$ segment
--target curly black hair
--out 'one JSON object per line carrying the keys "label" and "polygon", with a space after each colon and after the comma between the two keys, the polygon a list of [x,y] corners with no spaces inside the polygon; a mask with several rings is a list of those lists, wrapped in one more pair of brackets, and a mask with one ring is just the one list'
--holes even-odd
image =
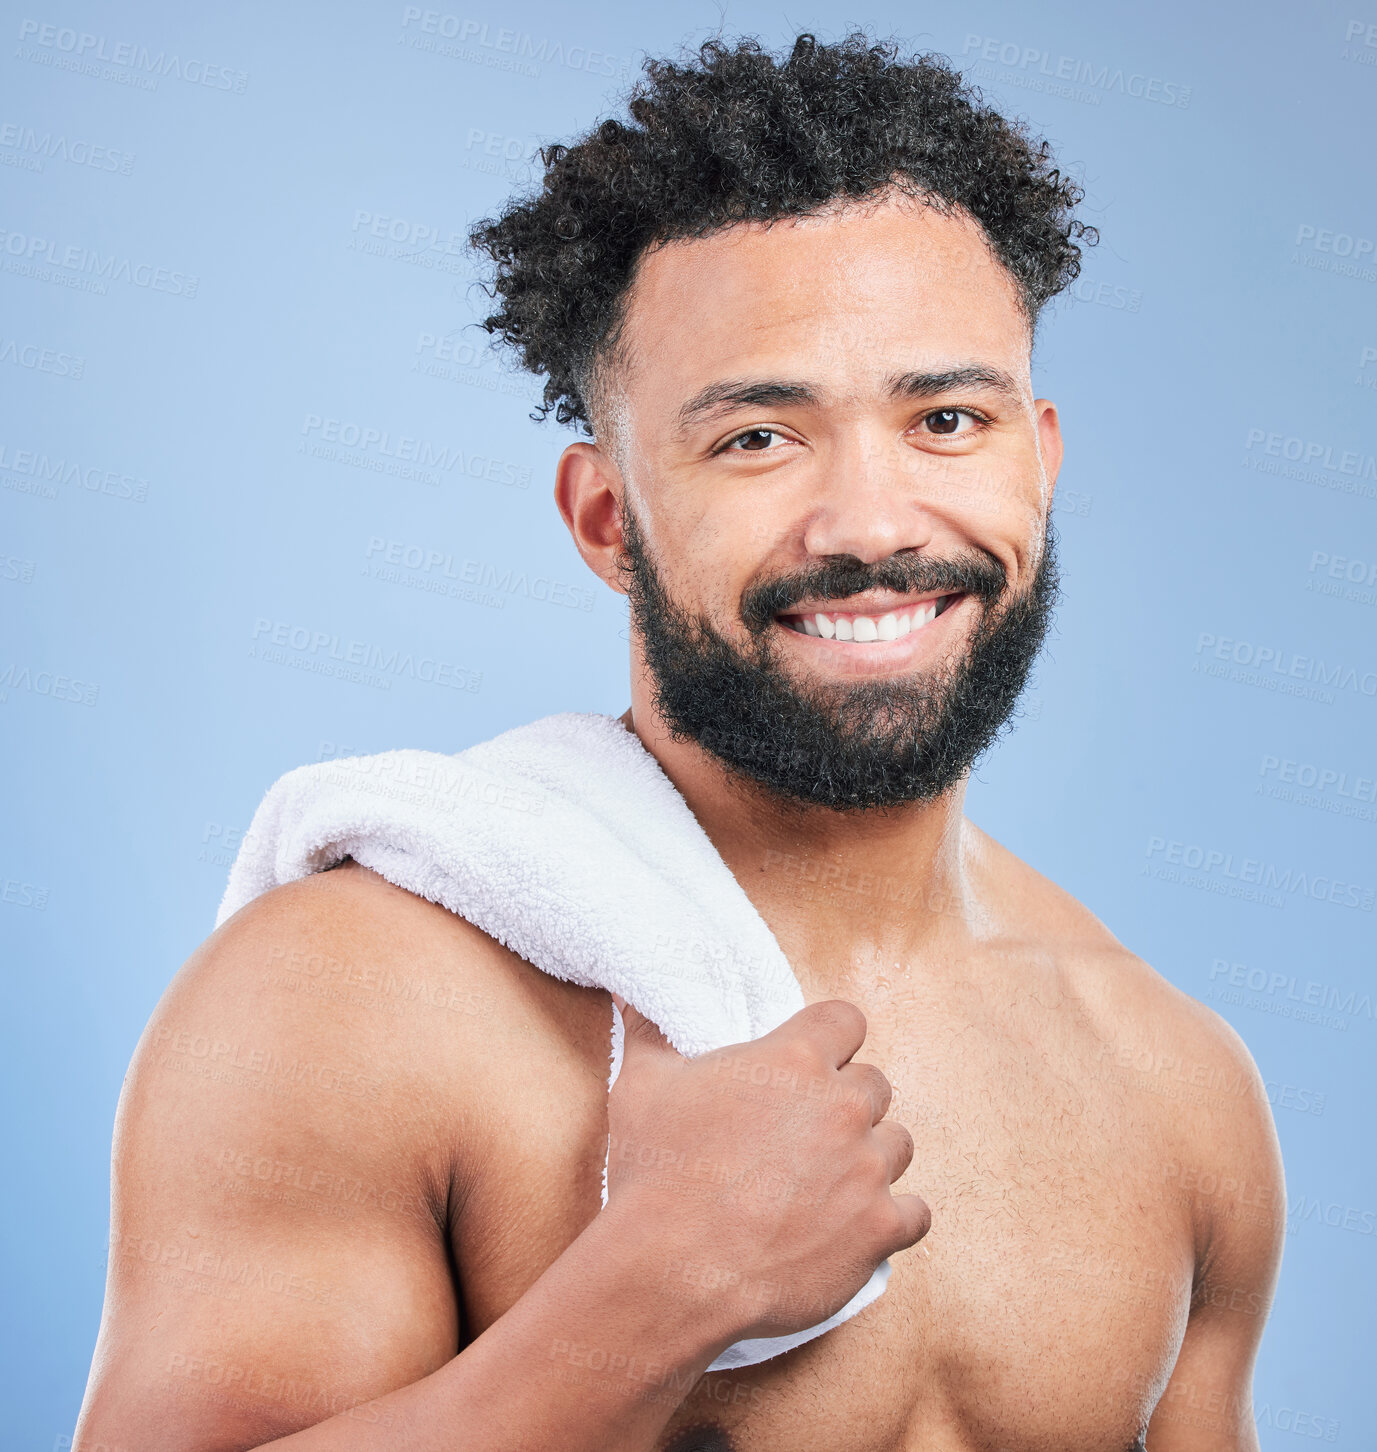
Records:
{"label": "curly black hair", "polygon": [[902,188],[943,212],[961,207],[977,220],[1015,282],[1031,331],[1044,304],[1073,281],[1081,269],[1077,237],[1093,245],[1096,231],[1070,216],[1084,191],[1054,166],[1049,144],[987,107],[944,57],[932,54],[899,60],[896,47],[854,32],[832,45],[802,33],[782,62],[751,39],[703,44],[693,64],[650,58],[626,101],[630,123],[608,118],[573,144],[542,148],[543,181],[538,190],[472,227],[468,241],[495,263],[488,294],[501,302],[481,326],[515,349],[525,369],[545,376],[544,403],[533,417],[580,423],[592,434],[588,404],[598,366],[615,350],[636,262],[652,244],[704,235],[734,223],[805,215],[836,201]]}

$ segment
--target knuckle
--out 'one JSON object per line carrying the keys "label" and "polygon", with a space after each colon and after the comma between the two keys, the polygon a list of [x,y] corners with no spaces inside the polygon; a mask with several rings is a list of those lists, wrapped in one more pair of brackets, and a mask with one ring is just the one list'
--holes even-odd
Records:
{"label": "knuckle", "polygon": [[849,1000],[836,998],[820,1001],[810,1006],[808,1010],[815,1022],[826,1027],[834,1027],[857,1030],[863,1035],[867,1027],[867,1020],[861,1009]]}
{"label": "knuckle", "polygon": [[918,1198],[915,1208],[913,1229],[915,1233],[914,1242],[926,1236],[931,1228],[932,1220],[932,1213],[930,1207],[925,1200]]}
{"label": "knuckle", "polygon": [[892,1243],[907,1230],[902,1224],[899,1209],[890,1195],[874,1199],[868,1211],[864,1225],[864,1232],[871,1244],[881,1246]]}
{"label": "knuckle", "polygon": [[804,1034],[787,1038],[777,1050],[781,1066],[797,1076],[806,1079],[820,1074],[824,1067],[823,1056],[815,1042]]}
{"label": "knuckle", "polygon": [[874,1104],[868,1090],[862,1085],[847,1084],[829,1102],[829,1108],[834,1104],[850,1134],[865,1134],[874,1120]]}
{"label": "knuckle", "polygon": [[862,1066],[867,1072],[866,1076],[870,1083],[871,1089],[883,1109],[891,1102],[893,1094],[892,1084],[888,1078],[877,1066],[866,1064]]}

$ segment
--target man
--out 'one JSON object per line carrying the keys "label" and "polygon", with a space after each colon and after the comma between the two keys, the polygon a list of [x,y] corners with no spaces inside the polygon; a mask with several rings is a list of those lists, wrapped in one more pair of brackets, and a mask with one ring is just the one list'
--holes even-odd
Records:
{"label": "man", "polygon": [[[115,1139],[110,1290],[76,1445],[153,1449],[664,1449],[668,1452],[1004,1452],[1255,1450],[1250,1375],[1278,1269],[1284,1213],[1277,1141],[1256,1069],[1233,1031],[1138,960],[1090,913],[962,816],[966,774],[1009,717],[1044,635],[1057,586],[1050,507],[1063,448],[1056,407],[1032,394],[1029,357],[1038,309],[1076,275],[1079,193],[1021,131],[982,107],[938,61],[902,61],[858,37],[827,47],[804,35],[782,61],[749,44],[706,46],[695,64],[651,63],[623,122],[548,154],[544,188],[475,232],[496,262],[494,330],[547,378],[546,408],[588,429],[558,463],[556,502],[586,563],[632,603],[632,706],[623,718],[682,794],[793,965],[808,1006],[770,1035],[688,1061],[628,1007],[625,1067],[607,1095],[608,995],[549,978],[459,918],[352,863],[267,892],[226,922],[183,967],[154,1015],[124,1086]],[[201,1034],[328,1067],[333,1089],[264,1094],[242,1077],[186,1074],[161,1046]],[[733,1341],[810,1327],[843,1306],[886,1255],[894,1267],[885,1293],[853,1318],[784,1354],[730,1373],[704,1370]],[[760,1164],[798,1186],[789,1196],[708,1201],[671,1167],[702,1155],[733,1173]],[[380,1013],[359,986],[401,966],[439,991],[400,1014]],[[328,964],[339,993],[287,992],[271,963]],[[432,1010],[458,995],[491,1007],[479,1015]],[[609,1201],[597,1210],[610,1132]]]}

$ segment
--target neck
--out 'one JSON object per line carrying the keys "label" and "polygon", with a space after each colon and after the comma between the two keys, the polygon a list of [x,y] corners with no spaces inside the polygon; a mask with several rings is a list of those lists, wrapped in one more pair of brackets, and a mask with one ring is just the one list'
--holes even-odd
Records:
{"label": "neck", "polygon": [[971,943],[977,909],[968,870],[969,825],[964,822],[964,778],[940,798],[881,811],[845,812],[782,801],[764,788],[736,774],[695,742],[674,741],[649,702],[637,700],[620,719],[655,757],[777,939],[809,1000],[833,996],[864,999],[868,987],[894,970]]}

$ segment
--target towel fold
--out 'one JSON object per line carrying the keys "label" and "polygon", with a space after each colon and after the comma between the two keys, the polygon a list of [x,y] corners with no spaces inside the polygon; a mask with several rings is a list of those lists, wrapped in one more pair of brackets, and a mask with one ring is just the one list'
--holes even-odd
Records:
{"label": "towel fold", "polygon": [[[330,868],[348,856],[394,883],[465,918],[537,968],[565,981],[617,993],[657,1025],[670,1043],[688,1058],[764,1035],[805,1006],[800,986],[778,943],[672,782],[636,735],[610,715],[570,712],[521,725],[453,755],[406,749],[309,765],[285,773],[264,796],[232,867],[216,926],[267,889]],[[860,1312],[883,1292],[892,1267],[886,1259],[845,1307],[815,1326],[784,1336],[746,1339],[727,1348],[706,1370],[717,1371],[753,1365],[810,1340]],[[608,1085],[614,1085],[621,1063],[623,1022],[614,1004]],[[607,1162],[601,1200],[607,1202]]]}

